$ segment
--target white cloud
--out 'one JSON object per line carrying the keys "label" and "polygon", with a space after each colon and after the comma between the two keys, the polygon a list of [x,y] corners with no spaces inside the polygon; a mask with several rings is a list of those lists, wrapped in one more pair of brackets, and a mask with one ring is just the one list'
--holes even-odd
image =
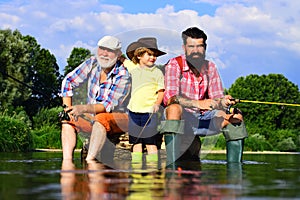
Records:
{"label": "white cloud", "polygon": [[48,16],[46,12],[40,11],[34,11],[33,14],[33,16],[37,18],[41,18],[44,19]]}
{"label": "white cloud", "polygon": [[13,26],[14,26],[20,22],[20,18],[18,16],[4,13],[0,13],[1,24],[0,27],[2,29],[7,29],[12,27]]}
{"label": "white cloud", "polygon": [[102,9],[103,10],[106,12],[115,13],[119,13],[123,11],[123,8],[121,6],[113,5],[104,4],[100,6]]}
{"label": "white cloud", "polygon": [[[100,37],[107,34],[118,35],[124,42],[124,48],[131,41],[144,36],[157,36],[159,45],[173,56],[181,52],[181,41],[180,37],[181,31],[191,26],[197,26],[204,29],[208,36],[208,55],[216,61],[221,70],[233,67],[237,68],[237,73],[243,74],[263,70],[259,65],[266,64],[266,70],[272,71],[276,68],[267,68],[276,62],[284,64],[286,58],[298,59],[300,52],[300,1],[278,0],[227,0],[197,0],[193,9],[175,10],[176,2],[157,8],[155,12],[149,13],[124,13],[122,6],[104,4],[96,0],[84,0],[68,1],[54,0],[49,2],[41,0],[29,1],[22,1],[14,0],[7,4],[0,4],[0,28],[19,29],[22,34],[29,34],[36,38],[43,48],[47,48],[51,50],[62,64],[62,68],[73,47],[80,45],[92,48]],[[215,5],[216,9],[215,13],[200,16],[198,8],[202,2]],[[247,66],[242,73],[238,71],[241,65]],[[274,59],[272,55],[282,55]],[[268,61],[260,61],[261,56]],[[277,70],[286,70],[282,68]]]}
{"label": "white cloud", "polygon": [[195,3],[207,3],[213,5],[217,5],[232,4],[242,4],[251,2],[251,0],[191,0]]}

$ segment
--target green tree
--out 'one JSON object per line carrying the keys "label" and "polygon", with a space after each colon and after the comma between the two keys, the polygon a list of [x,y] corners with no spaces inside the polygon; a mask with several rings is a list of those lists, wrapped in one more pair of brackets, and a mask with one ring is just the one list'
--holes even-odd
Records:
{"label": "green tree", "polygon": [[14,107],[17,107],[21,104],[19,103],[25,101],[31,96],[31,90],[23,85],[22,84],[25,80],[28,73],[28,68],[26,67],[29,60],[29,54],[26,48],[27,44],[22,38],[22,34],[18,31],[4,30],[0,30],[0,50],[1,48],[0,57],[0,72],[0,104],[1,110],[11,108],[12,111]]}
{"label": "green tree", "polygon": [[11,111],[18,107],[23,107],[29,116],[31,118],[40,108],[47,107],[53,107],[60,104],[60,98],[57,97],[59,90],[62,77],[59,72],[59,68],[53,55],[47,49],[42,49],[35,39],[30,36],[24,36],[18,31],[4,30],[0,30],[0,46],[1,50],[0,57],[0,65],[1,69],[0,82],[0,87],[1,91],[0,96],[0,106],[2,111],[8,109]]}
{"label": "green tree", "polygon": [[59,105],[60,101],[58,95],[62,78],[59,72],[59,67],[56,62],[56,58],[47,50],[40,47],[35,38],[28,36],[24,36],[23,39],[28,44],[26,49],[30,56],[30,58],[27,64],[28,72],[26,78],[26,82],[31,83],[32,89],[31,95],[29,99],[23,102],[23,104],[30,116],[35,115],[41,108],[48,107],[54,107]]}
{"label": "green tree", "polygon": [[82,48],[78,48],[74,47],[68,59],[67,60],[68,65],[65,67],[64,72],[64,76],[65,76],[70,72],[76,68],[78,66],[86,59],[91,56],[91,54],[90,50]]}
{"label": "green tree", "polygon": [[[250,75],[246,77],[241,77],[237,79],[233,85],[229,88],[228,93],[236,98],[249,100],[269,102],[294,103],[299,104],[300,102],[300,95],[298,86],[289,81],[281,74],[271,74],[267,75]],[[281,129],[300,130],[300,112],[299,107],[265,104],[239,103],[237,106],[242,110],[245,118],[245,122],[249,124],[250,123],[259,128],[256,130],[269,130],[262,133],[268,141],[272,131]]]}

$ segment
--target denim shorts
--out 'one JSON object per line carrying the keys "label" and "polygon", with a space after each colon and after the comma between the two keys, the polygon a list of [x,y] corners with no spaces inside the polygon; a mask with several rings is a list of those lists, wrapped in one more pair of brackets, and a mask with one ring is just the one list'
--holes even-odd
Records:
{"label": "denim shorts", "polygon": [[211,111],[207,111],[204,113],[192,113],[185,111],[183,114],[183,118],[185,121],[185,123],[192,127],[194,134],[194,135],[203,136],[208,136],[215,135],[220,133],[222,128],[222,123],[224,119],[222,117],[218,117],[217,114],[218,110],[213,110]]}
{"label": "denim shorts", "polygon": [[[218,117],[217,114],[221,110],[217,110],[207,111],[203,113],[193,113],[189,112],[184,109],[182,118],[185,122],[185,133],[191,134],[190,133],[192,128],[192,130],[194,135],[201,136],[208,136],[215,135],[221,133],[222,129],[222,123],[224,119],[222,117]],[[166,110],[165,108],[163,115],[163,120],[166,120]]]}
{"label": "denim shorts", "polygon": [[131,144],[142,143],[147,144],[151,144],[155,145],[156,143],[158,131],[157,130],[158,121],[156,112],[152,114],[150,113],[137,113],[129,111],[129,123],[128,127],[129,139],[129,143]]}

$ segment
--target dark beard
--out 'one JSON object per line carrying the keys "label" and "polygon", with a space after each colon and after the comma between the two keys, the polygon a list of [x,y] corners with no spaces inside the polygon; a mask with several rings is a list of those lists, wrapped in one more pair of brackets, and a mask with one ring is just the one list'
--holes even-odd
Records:
{"label": "dark beard", "polygon": [[[205,63],[205,54],[195,53],[193,53],[188,56],[186,56],[187,63],[189,67],[195,75],[197,77],[199,77],[204,63]],[[193,58],[194,55],[198,55],[200,57],[196,58]]]}

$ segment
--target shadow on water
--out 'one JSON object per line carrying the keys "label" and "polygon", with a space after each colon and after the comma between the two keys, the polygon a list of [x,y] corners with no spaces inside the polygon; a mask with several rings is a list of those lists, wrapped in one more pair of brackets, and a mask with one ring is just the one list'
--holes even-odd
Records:
{"label": "shadow on water", "polygon": [[35,152],[26,154],[12,153],[0,153],[0,170],[1,190],[0,199],[143,199],[220,199],[296,199],[300,197],[300,183],[299,154],[245,154],[243,163],[226,164],[224,154],[209,154],[199,162],[179,162],[165,167],[164,159],[159,163],[149,163],[133,164],[127,160],[116,160],[116,168],[108,167],[98,162],[81,162],[77,153],[74,162],[62,162],[61,153],[47,152]]}

